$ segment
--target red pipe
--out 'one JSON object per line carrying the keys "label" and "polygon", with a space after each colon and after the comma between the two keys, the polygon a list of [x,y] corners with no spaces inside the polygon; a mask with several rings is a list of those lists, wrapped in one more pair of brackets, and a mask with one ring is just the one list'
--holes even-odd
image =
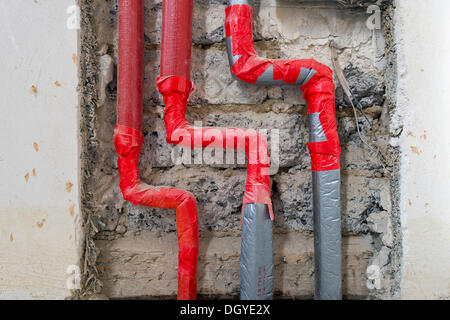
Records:
{"label": "red pipe", "polygon": [[283,84],[298,84],[303,92],[308,106],[308,114],[320,112],[320,119],[327,141],[313,142],[307,144],[311,156],[312,164],[312,171],[324,171],[340,169],[340,148],[335,115],[334,86],[332,72],[330,68],[312,59],[274,60],[259,57],[255,51],[253,41],[252,22],[253,10],[249,0],[231,1],[231,5],[226,8],[225,29],[225,36],[230,42],[231,47],[230,58],[234,60],[231,69],[232,73],[240,80],[248,83]]}
{"label": "red pipe", "polygon": [[340,200],[340,148],[335,115],[335,89],[333,81],[332,72],[330,68],[311,59],[273,60],[259,57],[254,48],[252,27],[253,5],[251,0],[229,0],[229,5],[226,9],[225,28],[227,51],[232,72],[239,80],[254,84],[276,85],[289,84],[294,84],[300,87],[308,106],[308,114],[310,122],[310,141],[307,145],[311,156],[313,196],[315,264],[315,279],[316,283],[315,294],[315,299],[342,299],[341,215]]}
{"label": "red pipe", "polygon": [[192,17],[193,5],[192,0],[178,0],[168,1],[164,0],[163,5],[162,34],[161,53],[161,63],[160,72],[161,76],[177,75],[187,79],[190,79],[192,31]]}
{"label": "red pipe", "polygon": [[118,162],[118,168],[120,180],[120,187],[125,199],[136,205],[172,209],[176,209],[177,231],[179,251],[178,278],[178,300],[191,300],[196,299],[197,285],[198,232],[197,206],[195,198],[190,192],[171,187],[155,187],[147,185],[140,180],[138,166],[140,152],[144,139],[141,132],[142,126],[142,92],[143,70],[143,0],[119,0],[119,40],[118,87],[117,122],[114,132],[114,144],[119,157]]}
{"label": "red pipe", "polygon": [[189,96],[193,89],[189,71],[191,51],[192,31],[192,0],[164,0],[163,5],[161,75],[157,80],[158,88],[163,97],[165,104],[165,121],[167,137],[167,142],[192,148],[197,147],[210,147],[228,149],[240,149],[245,150],[248,160],[247,179],[242,211],[246,203],[261,203],[267,205],[272,219],[273,219],[272,203],[270,198],[269,157],[267,141],[264,136],[253,130],[232,128],[225,129],[209,127],[201,128],[195,128],[186,120],[185,115]]}

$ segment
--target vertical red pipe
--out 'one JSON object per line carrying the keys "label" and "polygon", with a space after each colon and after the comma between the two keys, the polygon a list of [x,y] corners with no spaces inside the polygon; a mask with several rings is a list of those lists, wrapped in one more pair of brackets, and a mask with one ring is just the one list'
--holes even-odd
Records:
{"label": "vertical red pipe", "polygon": [[162,32],[160,77],[173,76],[180,76],[186,79],[190,79],[191,46],[192,40],[192,20],[193,0],[163,0]]}
{"label": "vertical red pipe", "polygon": [[119,90],[118,94],[117,123],[124,126],[140,131],[142,130],[142,104],[143,70],[143,0],[121,0],[119,3],[119,9],[118,13],[119,19],[119,28],[118,35],[119,39],[118,58],[120,62],[118,65],[118,84]]}

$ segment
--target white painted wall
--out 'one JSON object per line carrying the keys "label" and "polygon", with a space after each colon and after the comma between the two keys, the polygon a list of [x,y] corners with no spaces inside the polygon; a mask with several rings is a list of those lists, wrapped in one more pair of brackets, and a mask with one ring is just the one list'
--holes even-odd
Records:
{"label": "white painted wall", "polygon": [[0,299],[20,298],[25,299],[39,298],[56,299],[67,297],[70,293],[66,286],[68,265],[79,265],[82,233],[80,226],[79,197],[78,97],[76,87],[78,82],[76,61],[78,39],[77,30],[69,30],[65,24],[69,16],[66,11],[68,7],[75,4],[76,0],[0,0],[0,60],[1,64],[0,81],[0,133]]}
{"label": "white painted wall", "polygon": [[396,35],[399,49],[398,108],[396,119],[406,124],[399,142],[403,152],[401,179],[402,219],[404,242],[404,251],[402,277],[402,297],[406,299],[429,299],[450,298],[450,207],[448,203],[450,196],[450,39],[448,32],[450,28],[450,0],[397,0]]}

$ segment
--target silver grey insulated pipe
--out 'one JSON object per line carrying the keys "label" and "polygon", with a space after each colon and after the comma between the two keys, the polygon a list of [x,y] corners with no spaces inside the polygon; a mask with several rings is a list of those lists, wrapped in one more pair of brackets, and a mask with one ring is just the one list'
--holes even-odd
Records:
{"label": "silver grey insulated pipe", "polygon": [[[297,85],[303,93],[303,97],[307,101],[310,126],[310,140],[308,147],[311,157],[312,169],[315,259],[315,298],[319,300],[338,300],[342,298],[341,227],[340,198],[340,150],[335,113],[335,102],[333,76],[330,68],[311,59],[307,60],[272,60],[258,57],[253,45],[252,23],[253,7],[251,0],[229,0],[229,5],[226,9],[225,34],[228,57],[232,74],[236,78],[244,82],[260,85]],[[253,263],[256,258],[266,261],[264,257],[256,255],[256,251],[249,255],[246,251],[253,246],[252,242],[259,237],[258,233],[265,229],[258,229],[261,222],[255,223],[253,210],[249,208],[249,212],[244,210],[244,221],[242,241],[241,264],[241,295],[250,287],[254,291],[255,287],[247,284],[255,281],[256,276],[246,269]],[[268,256],[269,252],[260,251]],[[263,219],[261,213],[258,219]],[[248,235],[243,234],[250,231]]]}

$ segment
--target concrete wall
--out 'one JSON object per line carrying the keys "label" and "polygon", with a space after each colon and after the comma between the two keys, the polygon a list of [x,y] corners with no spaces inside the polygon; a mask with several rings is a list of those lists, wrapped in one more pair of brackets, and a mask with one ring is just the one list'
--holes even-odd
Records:
{"label": "concrete wall", "polygon": [[1,105],[0,174],[2,181],[0,185],[0,299],[23,298],[61,299],[71,295],[66,285],[68,266],[79,265],[82,233],[80,227],[78,144],[78,98],[76,88],[78,82],[77,69],[77,31],[67,29],[66,22],[69,16],[66,12],[67,8],[74,4],[76,0],[18,1],[0,0],[0,24],[2,31],[0,35],[0,53],[2,69],[0,76]]}
{"label": "concrete wall", "polygon": [[447,202],[450,191],[450,132],[448,122],[450,118],[450,81],[448,76],[450,72],[450,38],[443,35],[443,31],[450,29],[450,21],[447,14],[450,9],[450,2],[443,0],[426,1],[414,0],[400,0],[397,7],[396,20],[396,33],[398,45],[398,109],[393,126],[403,123],[403,132],[397,143],[402,147],[402,161],[401,178],[403,243],[404,251],[402,277],[402,296],[407,299],[450,299],[450,210]]}

